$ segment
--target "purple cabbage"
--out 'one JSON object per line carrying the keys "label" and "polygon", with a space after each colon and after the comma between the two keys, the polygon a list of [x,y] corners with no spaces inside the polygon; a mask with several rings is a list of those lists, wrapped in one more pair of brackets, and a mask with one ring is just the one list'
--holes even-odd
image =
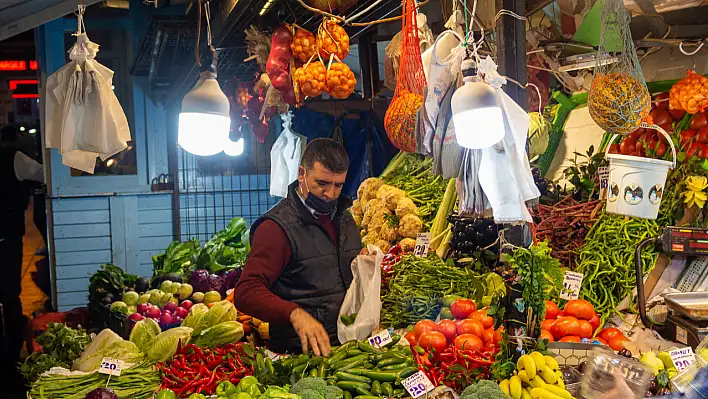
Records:
{"label": "purple cabbage", "polygon": [[190,277],[190,282],[195,292],[200,292],[205,293],[213,290],[218,292],[223,295],[224,295],[227,288],[226,277],[215,274],[211,274],[206,270],[195,270]]}

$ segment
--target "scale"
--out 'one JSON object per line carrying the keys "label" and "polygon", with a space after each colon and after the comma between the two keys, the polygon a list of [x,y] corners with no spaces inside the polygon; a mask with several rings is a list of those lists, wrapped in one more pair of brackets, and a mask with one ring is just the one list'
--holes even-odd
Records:
{"label": "scale", "polygon": [[[657,330],[666,338],[695,348],[708,334],[708,230],[699,228],[671,227],[663,228],[660,236],[646,239],[640,242],[635,252],[635,261],[640,318],[645,326]],[[644,289],[641,256],[641,252],[646,246],[654,244],[659,252],[671,255],[680,255],[694,258],[683,270],[673,287],[681,292],[673,294],[665,294],[664,298],[669,310],[669,314],[663,327],[653,324],[646,315],[646,305]]]}

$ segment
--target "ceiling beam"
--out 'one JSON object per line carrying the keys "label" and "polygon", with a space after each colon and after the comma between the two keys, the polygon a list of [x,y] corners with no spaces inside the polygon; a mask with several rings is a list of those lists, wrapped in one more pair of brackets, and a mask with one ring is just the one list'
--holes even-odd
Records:
{"label": "ceiling beam", "polygon": [[[14,16],[14,21],[0,26],[0,41],[4,40],[18,34],[32,29],[45,23],[64,16],[73,12],[77,7],[77,0],[64,0],[54,2],[53,4],[45,8],[38,10],[34,10],[28,7],[32,4],[32,0],[21,3],[22,8],[16,7],[11,7],[3,10],[3,13],[8,13],[17,12],[18,15]],[[99,2],[101,0],[84,0],[85,5],[89,6]]]}
{"label": "ceiling beam", "polygon": [[663,18],[656,10],[651,0],[634,0],[640,8],[646,18],[649,25],[652,33],[654,37],[663,37],[667,32],[669,28]]}

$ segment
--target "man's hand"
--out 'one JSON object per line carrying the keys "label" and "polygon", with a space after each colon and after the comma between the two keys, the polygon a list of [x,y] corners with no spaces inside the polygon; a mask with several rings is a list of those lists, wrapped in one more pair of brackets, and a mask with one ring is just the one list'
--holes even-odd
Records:
{"label": "man's hand", "polygon": [[301,341],[303,353],[308,353],[310,347],[316,356],[328,356],[331,351],[329,337],[322,324],[303,309],[297,308],[290,314],[290,320]]}

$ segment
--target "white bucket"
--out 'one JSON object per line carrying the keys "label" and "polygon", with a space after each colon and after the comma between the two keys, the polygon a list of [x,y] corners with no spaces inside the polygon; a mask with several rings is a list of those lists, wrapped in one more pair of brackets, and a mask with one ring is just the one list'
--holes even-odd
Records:
{"label": "white bucket", "polygon": [[607,193],[606,211],[610,213],[652,219],[657,218],[664,191],[666,179],[669,170],[676,167],[676,151],[670,136],[659,126],[642,123],[640,127],[655,129],[665,137],[671,147],[673,162],[663,160],[616,154],[609,154],[609,148],[618,135],[613,135],[607,147],[605,156],[609,161],[608,194]]}

